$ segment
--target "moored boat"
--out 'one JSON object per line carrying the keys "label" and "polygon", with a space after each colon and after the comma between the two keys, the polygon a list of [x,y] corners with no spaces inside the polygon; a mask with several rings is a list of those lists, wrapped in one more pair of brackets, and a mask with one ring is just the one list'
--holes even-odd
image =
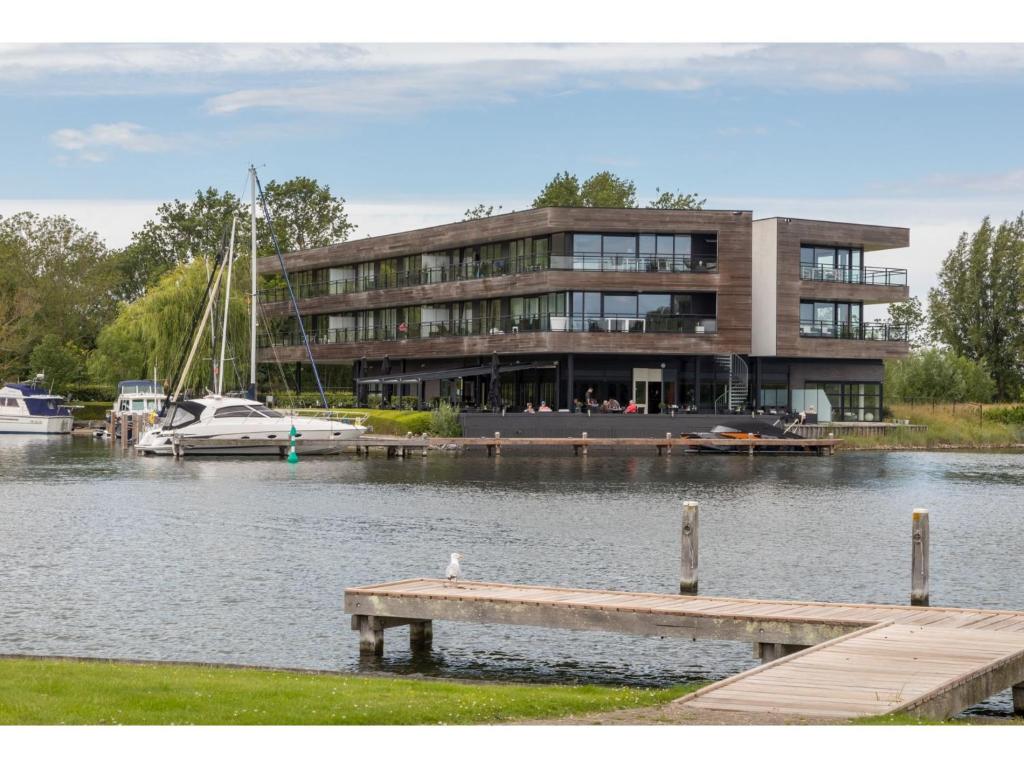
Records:
{"label": "moored boat", "polygon": [[67,434],[72,431],[73,418],[71,409],[63,404],[63,398],[52,394],[44,389],[28,384],[5,384],[0,390],[0,433],[61,434]]}

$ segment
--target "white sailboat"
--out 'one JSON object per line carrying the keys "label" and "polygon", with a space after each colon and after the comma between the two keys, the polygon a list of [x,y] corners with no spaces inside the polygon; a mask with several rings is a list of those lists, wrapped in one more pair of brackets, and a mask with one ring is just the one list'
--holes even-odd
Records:
{"label": "white sailboat", "polygon": [[[189,454],[248,455],[257,454],[280,455],[276,446],[257,446],[250,448],[237,445],[217,446],[216,439],[246,440],[287,439],[293,427],[296,431],[296,452],[300,454],[336,452],[340,447],[331,443],[355,439],[366,431],[366,427],[346,420],[296,416],[275,411],[254,399],[256,379],[256,304],[257,300],[256,263],[256,171],[251,167],[252,215],[251,270],[252,274],[250,368],[250,397],[244,398],[223,395],[223,381],[227,334],[227,326],[236,221],[232,223],[227,270],[227,286],[219,366],[215,392],[200,398],[178,400],[185,378],[183,374],[172,397],[168,412],[162,423],[141,436],[136,446],[138,451],[147,454],[172,454],[175,436],[197,440],[211,439],[210,447],[189,448]],[[194,357],[206,323],[209,319],[225,265],[221,263],[208,299],[204,314],[185,365],[186,373]]]}

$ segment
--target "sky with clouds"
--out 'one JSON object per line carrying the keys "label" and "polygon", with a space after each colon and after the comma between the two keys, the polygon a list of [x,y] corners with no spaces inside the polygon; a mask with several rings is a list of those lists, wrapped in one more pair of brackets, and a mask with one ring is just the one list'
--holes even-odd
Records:
{"label": "sky with clouds", "polygon": [[635,180],[643,202],[655,196],[655,187],[701,193],[709,207],[754,209],[755,216],[815,217],[912,227],[910,250],[877,255],[879,266],[909,266],[915,294],[934,284],[935,269],[962,229],[975,228],[981,216],[1012,217],[1024,207],[1024,45],[782,44],[420,44],[129,44],[0,44],[0,97],[5,118],[0,124],[0,215],[24,209],[72,215],[116,245],[122,245],[163,200],[188,197],[207,185],[241,193],[248,163],[257,163],[264,179],[310,175],[344,196],[360,237],[461,219],[463,210],[480,202],[521,210],[556,171],[569,170],[583,176],[604,168]]}

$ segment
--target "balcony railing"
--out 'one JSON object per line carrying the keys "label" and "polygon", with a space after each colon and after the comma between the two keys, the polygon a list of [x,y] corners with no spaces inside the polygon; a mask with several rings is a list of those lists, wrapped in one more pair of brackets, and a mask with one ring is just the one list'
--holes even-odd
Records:
{"label": "balcony railing", "polygon": [[800,329],[800,336],[807,337],[858,340],[907,342],[909,339],[907,326],[877,322],[853,323],[810,322],[801,322]]}
{"label": "balcony railing", "polygon": [[[717,255],[695,256],[663,256],[620,253],[577,253],[570,255],[555,255],[547,254],[530,257],[500,259],[365,276],[340,280],[296,284],[294,288],[298,299],[306,299],[329,295],[343,294],[503,276],[547,270],[622,272],[648,272],[697,273],[718,272]],[[288,300],[287,288],[282,287],[260,290],[260,301],[270,303]]]}
{"label": "balcony railing", "polygon": [[[715,317],[696,315],[650,315],[643,317],[601,316],[564,316],[550,315],[510,316],[494,319],[482,318],[452,322],[446,321],[426,321],[418,323],[403,323],[393,327],[376,326],[371,328],[351,329],[342,328],[308,333],[311,344],[410,340],[443,337],[486,336],[541,332],[651,333],[711,335],[717,332],[717,321]],[[295,331],[270,336],[264,335],[259,338],[259,347],[302,345],[301,335]]]}
{"label": "balcony railing", "polygon": [[839,267],[817,266],[801,264],[801,279],[810,281],[833,282],[856,284],[894,286],[907,286],[907,270],[892,268],[860,267]]}

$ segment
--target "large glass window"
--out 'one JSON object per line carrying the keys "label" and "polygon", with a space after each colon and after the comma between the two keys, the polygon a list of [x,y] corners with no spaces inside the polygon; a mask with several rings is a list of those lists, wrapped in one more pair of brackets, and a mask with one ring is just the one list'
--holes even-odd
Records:
{"label": "large glass window", "polygon": [[863,249],[858,247],[824,246],[801,244],[801,275],[803,279],[850,282],[863,282]]}
{"label": "large glass window", "polygon": [[847,336],[855,333],[859,330],[862,314],[862,307],[860,303],[844,302],[801,301],[800,312],[801,334],[817,336]]}
{"label": "large glass window", "polygon": [[798,411],[812,411],[817,414],[819,421],[881,421],[882,392],[881,384],[876,382],[807,382],[803,389],[793,390],[793,408]]}

